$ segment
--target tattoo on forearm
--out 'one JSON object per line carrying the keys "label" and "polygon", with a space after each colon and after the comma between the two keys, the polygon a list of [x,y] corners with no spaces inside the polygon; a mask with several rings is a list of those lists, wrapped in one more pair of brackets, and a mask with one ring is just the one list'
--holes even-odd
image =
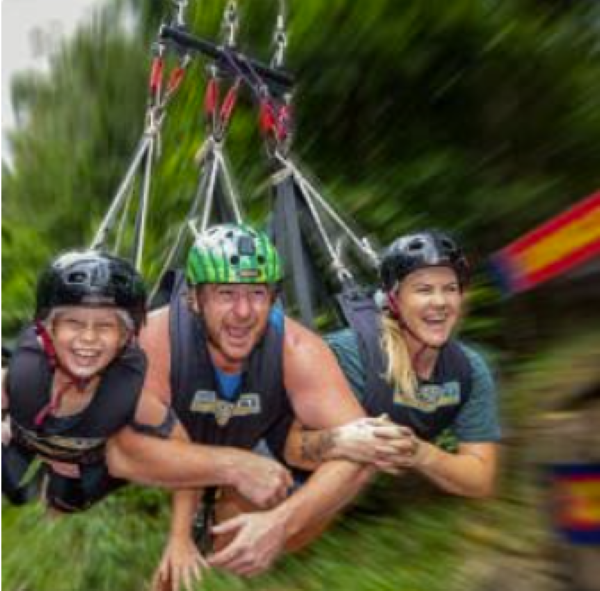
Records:
{"label": "tattoo on forearm", "polygon": [[301,437],[301,456],[304,461],[307,461],[319,463],[325,459],[326,455],[332,448],[334,444],[333,434],[331,430],[327,430],[322,432],[316,433],[308,431],[303,431]]}

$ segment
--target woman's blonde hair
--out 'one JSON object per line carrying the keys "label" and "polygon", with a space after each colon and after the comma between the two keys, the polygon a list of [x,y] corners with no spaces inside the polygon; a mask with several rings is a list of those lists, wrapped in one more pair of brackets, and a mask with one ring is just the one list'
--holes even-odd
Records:
{"label": "woman's blonde hair", "polygon": [[385,377],[394,388],[396,390],[395,397],[409,402],[415,400],[418,384],[417,377],[412,365],[412,361],[410,355],[407,344],[397,319],[393,318],[389,313],[383,312],[381,317],[382,319],[382,326],[381,345],[383,350],[387,356],[387,367]]}

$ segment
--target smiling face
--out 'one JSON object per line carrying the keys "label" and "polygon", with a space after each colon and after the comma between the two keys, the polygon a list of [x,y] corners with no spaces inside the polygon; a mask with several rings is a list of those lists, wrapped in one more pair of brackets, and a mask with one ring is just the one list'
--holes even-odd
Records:
{"label": "smiling face", "polygon": [[231,372],[240,370],[244,361],[250,354],[265,332],[272,303],[274,298],[273,291],[265,284],[207,284],[195,289],[194,308],[204,319],[211,353],[214,361],[220,369]]}
{"label": "smiling face", "polygon": [[395,300],[397,308],[405,325],[405,332],[409,348],[414,351],[418,351],[424,344],[433,348],[438,348],[444,345],[450,337],[459,319],[463,298],[456,274],[450,267],[428,267],[410,273],[401,283],[391,297]]}
{"label": "smiling face", "polygon": [[89,378],[101,372],[119,353],[127,340],[129,333],[122,318],[114,308],[108,307],[91,307],[73,306],[58,309],[53,315],[49,328],[58,359],[67,370],[79,378]]}

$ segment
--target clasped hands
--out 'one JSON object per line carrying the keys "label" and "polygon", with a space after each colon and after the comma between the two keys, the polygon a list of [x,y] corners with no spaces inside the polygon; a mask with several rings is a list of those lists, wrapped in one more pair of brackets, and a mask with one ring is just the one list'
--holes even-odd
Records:
{"label": "clasped hands", "polygon": [[427,460],[430,445],[418,438],[411,428],[391,422],[387,415],[376,418],[362,418],[334,429],[332,433],[332,448],[329,458],[334,459],[345,459],[360,463],[370,464],[387,473],[397,475],[407,468],[417,467]]}

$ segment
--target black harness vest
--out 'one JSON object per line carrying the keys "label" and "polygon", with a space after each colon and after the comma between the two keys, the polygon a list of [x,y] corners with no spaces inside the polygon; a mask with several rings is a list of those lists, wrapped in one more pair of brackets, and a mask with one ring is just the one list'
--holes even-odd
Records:
{"label": "black harness vest", "polygon": [[10,416],[13,440],[17,445],[49,459],[85,465],[104,461],[106,439],[133,421],[143,383],[146,369],[146,356],[137,346],[128,346],[122,354],[110,364],[103,374],[99,386],[90,403],[81,413],[68,417],[47,416],[41,426],[35,425],[35,417],[50,400],[53,374],[45,353],[40,345],[34,328],[30,327],[22,334],[9,366],[7,387],[10,399]]}
{"label": "black harness vest", "polygon": [[348,324],[357,334],[360,356],[366,373],[365,396],[362,405],[370,416],[379,416],[385,413],[397,424],[409,426],[423,439],[432,440],[453,423],[462,407],[470,397],[472,386],[472,370],[467,356],[456,341],[452,340],[442,347],[431,380],[420,380],[414,402],[408,402],[396,394],[394,389],[386,379],[387,358],[381,347],[381,333],[380,312],[372,298],[362,293],[343,293],[338,299]]}
{"label": "black harness vest", "polygon": [[279,331],[269,322],[265,334],[247,361],[241,379],[241,385],[237,395],[231,402],[220,395],[214,368],[207,346],[207,340],[201,320],[188,307],[184,295],[180,294],[171,300],[170,313],[171,373],[172,405],[193,441],[207,444],[232,446],[251,449],[274,427],[289,416],[291,412],[283,381],[283,331]]}

